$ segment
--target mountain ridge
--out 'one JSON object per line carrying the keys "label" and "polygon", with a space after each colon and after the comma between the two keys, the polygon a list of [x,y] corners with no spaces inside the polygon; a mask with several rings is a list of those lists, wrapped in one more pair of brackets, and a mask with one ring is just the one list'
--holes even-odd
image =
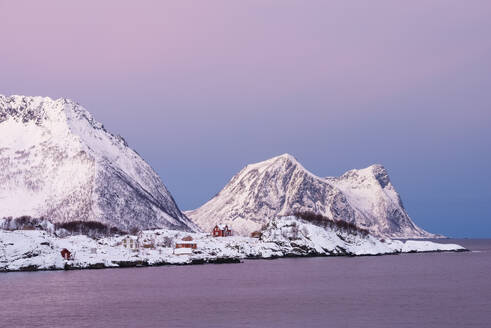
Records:
{"label": "mountain ridge", "polygon": [[319,177],[308,170],[291,154],[283,154],[257,163],[249,164],[233,177],[217,195],[197,209],[185,212],[193,221],[205,231],[211,228],[217,223],[227,224],[239,234],[245,235],[257,230],[274,217],[290,215],[296,212],[310,212],[323,215],[331,219],[351,222],[377,236],[395,238],[430,238],[438,236],[427,232],[415,225],[404,209],[401,198],[391,183],[387,170],[380,164],[374,164],[364,169],[348,171],[339,177]]}

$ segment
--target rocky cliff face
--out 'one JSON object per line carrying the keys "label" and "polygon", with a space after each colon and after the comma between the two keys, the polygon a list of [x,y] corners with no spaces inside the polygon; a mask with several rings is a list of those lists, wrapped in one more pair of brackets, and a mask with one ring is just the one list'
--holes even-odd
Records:
{"label": "rocky cliff face", "polygon": [[399,196],[392,185],[385,169],[380,165],[374,165],[362,170],[352,170],[338,178],[321,178],[309,172],[291,155],[285,154],[265,161],[247,166],[236,175],[232,179],[219,194],[201,207],[185,213],[206,232],[218,223],[228,224],[237,233],[245,235],[259,229],[273,218],[299,212],[312,212],[323,215],[331,219],[348,221],[368,230],[375,236],[397,238],[427,238],[436,236],[421,229],[414,224],[405,211]]}
{"label": "rocky cliff face", "polygon": [[196,226],[180,211],[171,195],[155,172],[136,152],[129,148],[123,138],[111,134],[82,107],[73,101],[66,99],[53,100],[49,98],[16,96],[6,97],[0,95],[0,217],[28,215],[39,217],[43,216],[54,222],[85,221],[97,221],[126,230],[135,227],[141,229],[160,228],[165,227],[183,230],[195,230]]}

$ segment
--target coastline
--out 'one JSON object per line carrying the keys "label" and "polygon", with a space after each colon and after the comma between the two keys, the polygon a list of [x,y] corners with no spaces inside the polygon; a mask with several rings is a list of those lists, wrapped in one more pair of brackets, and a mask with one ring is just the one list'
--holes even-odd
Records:
{"label": "coastline", "polygon": [[[394,255],[409,253],[450,252],[463,252],[468,250],[460,245],[419,240],[403,240],[379,239],[370,235],[366,236],[341,231],[329,230],[304,222],[293,217],[287,217],[280,219],[273,219],[260,238],[236,236],[224,237],[213,237],[205,233],[191,233],[163,229],[143,231],[137,236],[116,236],[94,239],[81,235],[60,238],[42,230],[32,230],[0,231],[0,272],[95,269],[179,265],[219,264],[224,263],[239,263],[244,260],[257,259],[274,259],[292,257],[318,257],[341,256],[348,257]],[[59,252],[67,249],[72,254],[65,260]],[[188,244],[195,248],[185,248]]]}
{"label": "coastline", "polygon": [[176,263],[166,262],[160,262],[151,264],[145,261],[124,261],[114,262],[115,266],[107,266],[103,263],[97,263],[86,266],[76,266],[66,263],[65,267],[61,268],[54,267],[52,268],[40,268],[33,266],[22,267],[17,270],[0,269],[0,273],[29,272],[56,271],[90,270],[113,269],[138,268],[165,266],[181,266],[194,265],[217,264],[238,264],[243,263],[244,260],[273,260],[285,258],[296,258],[345,257],[349,258],[360,257],[374,257],[407,254],[449,253],[468,252],[471,251],[467,249],[457,249],[453,250],[414,251],[403,253],[366,254],[364,255],[327,255],[323,254],[313,255],[300,255],[288,254],[283,256],[263,257],[229,258],[220,258],[205,260],[194,259],[189,262]]}

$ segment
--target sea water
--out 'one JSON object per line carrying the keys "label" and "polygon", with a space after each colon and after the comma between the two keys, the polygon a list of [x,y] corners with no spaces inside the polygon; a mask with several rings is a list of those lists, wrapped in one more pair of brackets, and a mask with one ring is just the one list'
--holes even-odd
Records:
{"label": "sea water", "polygon": [[444,240],[468,247],[472,252],[411,254],[369,257],[336,257],[290,258],[271,260],[247,260],[239,264],[224,264],[117,269],[15,273],[0,273],[0,327],[270,327],[491,327],[491,240]]}

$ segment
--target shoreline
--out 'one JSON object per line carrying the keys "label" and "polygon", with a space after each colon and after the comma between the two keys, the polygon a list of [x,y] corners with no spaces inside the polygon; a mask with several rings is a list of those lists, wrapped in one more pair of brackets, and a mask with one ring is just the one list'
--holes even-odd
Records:
{"label": "shoreline", "polygon": [[210,264],[215,263],[236,263],[246,259],[272,259],[288,257],[369,256],[394,255],[405,253],[444,252],[445,251],[466,251],[465,247],[455,244],[439,243],[430,241],[379,239],[373,236],[333,229],[326,229],[298,219],[294,217],[284,217],[280,219],[273,219],[258,238],[239,236],[214,237],[206,233],[193,233],[163,229],[142,231],[136,235],[117,235],[94,239],[84,235],[76,235],[60,237],[43,230],[30,230],[0,231],[0,272],[109,268],[122,267]]}
{"label": "shoreline", "polygon": [[348,254],[335,254],[331,255],[323,254],[307,254],[303,255],[295,254],[289,254],[282,256],[260,257],[254,256],[242,258],[225,258],[206,259],[192,259],[188,262],[173,263],[171,262],[158,262],[150,264],[148,261],[118,261],[112,262],[113,265],[106,265],[103,263],[96,263],[85,266],[80,266],[72,265],[67,262],[63,268],[56,267],[50,268],[40,268],[34,265],[23,267],[16,270],[0,269],[0,274],[5,273],[28,272],[63,271],[97,270],[110,269],[142,268],[168,266],[208,265],[207,264],[217,265],[222,264],[239,264],[244,262],[244,260],[274,260],[286,258],[316,258],[339,257],[353,258],[362,257],[370,257],[393,256],[408,254],[450,253],[472,252],[468,249],[464,248],[463,249],[447,250],[420,251],[398,252],[378,254],[364,254],[360,255]]}

